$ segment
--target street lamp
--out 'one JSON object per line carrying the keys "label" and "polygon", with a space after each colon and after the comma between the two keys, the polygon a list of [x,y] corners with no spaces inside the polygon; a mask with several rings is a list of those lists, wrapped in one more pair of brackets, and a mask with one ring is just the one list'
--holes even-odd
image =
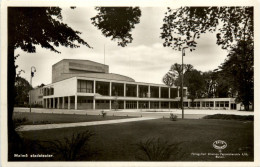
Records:
{"label": "street lamp", "polygon": [[189,48],[187,47],[183,47],[182,50],[182,64],[181,79],[181,101],[182,115],[182,119],[184,119],[184,112],[183,97],[183,58],[185,55],[185,49]]}
{"label": "street lamp", "polygon": [[[183,97],[183,58],[185,55],[185,49],[186,49],[190,47],[195,47],[196,45],[195,38],[198,33],[199,32],[195,32],[194,37],[193,35],[193,40],[187,42],[187,43],[189,47],[183,47],[182,50],[182,67],[181,76],[182,74],[181,79],[181,101],[182,115],[182,119],[184,119],[184,112]],[[192,49],[191,50],[192,52]]]}
{"label": "street lamp", "polygon": [[[35,71],[36,73],[36,69],[33,65],[31,68],[31,74],[30,83],[32,87],[32,79],[34,76]],[[32,89],[30,92],[30,113],[31,111],[31,102],[32,104],[31,99],[31,93]]]}

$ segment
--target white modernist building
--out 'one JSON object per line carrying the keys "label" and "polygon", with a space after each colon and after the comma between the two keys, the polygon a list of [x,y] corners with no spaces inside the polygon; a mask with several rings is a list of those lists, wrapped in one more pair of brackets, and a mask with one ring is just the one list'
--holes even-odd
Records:
{"label": "white modernist building", "polygon": [[[157,84],[136,82],[131,78],[117,74],[109,73],[109,67],[106,65],[86,60],[82,60],[64,59],[52,66],[52,83],[41,88],[35,89],[31,92],[32,96],[32,103],[36,103],[40,104],[45,108],[68,109],[117,109],[160,109],[179,108],[180,94],[181,90],[175,86],[171,87],[168,87],[162,84]],[[206,99],[195,99],[193,108],[220,109],[238,109],[237,104],[235,103],[233,98],[210,98]],[[191,100],[186,97],[188,88],[184,87],[184,107],[191,108]]]}

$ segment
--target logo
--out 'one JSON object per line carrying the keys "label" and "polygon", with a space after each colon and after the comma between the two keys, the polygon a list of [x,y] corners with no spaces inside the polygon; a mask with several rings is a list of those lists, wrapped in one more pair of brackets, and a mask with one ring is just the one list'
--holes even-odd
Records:
{"label": "logo", "polygon": [[216,140],[218,141],[213,142],[213,147],[219,151],[220,152],[227,147],[227,143],[225,141],[221,140]]}

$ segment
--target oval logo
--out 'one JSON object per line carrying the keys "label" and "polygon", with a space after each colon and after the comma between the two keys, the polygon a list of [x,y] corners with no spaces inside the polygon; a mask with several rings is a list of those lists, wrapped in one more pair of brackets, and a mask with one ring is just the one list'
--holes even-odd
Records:
{"label": "oval logo", "polygon": [[227,143],[225,141],[221,140],[216,140],[218,141],[213,142],[213,146],[215,149],[222,150],[226,148],[227,147]]}

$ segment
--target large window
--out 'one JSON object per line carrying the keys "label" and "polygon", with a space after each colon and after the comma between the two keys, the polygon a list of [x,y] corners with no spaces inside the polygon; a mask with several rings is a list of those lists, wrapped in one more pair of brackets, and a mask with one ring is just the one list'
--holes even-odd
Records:
{"label": "large window", "polygon": [[124,84],[120,83],[112,83],[112,96],[124,96]]}
{"label": "large window", "polygon": [[150,104],[150,108],[154,109],[158,109],[159,107],[159,102],[157,101],[151,101]]}
{"label": "large window", "polygon": [[139,85],[138,88],[139,86],[139,94],[138,92],[139,96],[139,97],[144,98],[144,97],[148,97],[148,86]]}
{"label": "large window", "polygon": [[101,82],[97,81],[96,84],[96,93],[97,93],[104,96],[109,96],[109,88],[110,90],[109,85],[111,83],[107,82]]}
{"label": "large window", "polygon": [[137,94],[137,85],[127,84],[126,85],[126,96],[129,97],[136,97],[137,96],[136,92]]}
{"label": "large window", "polygon": [[170,91],[170,98],[176,98],[178,95],[178,89],[176,88],[171,88]]}
{"label": "large window", "polygon": [[157,87],[151,86],[150,89],[150,93],[151,93],[150,97],[153,98],[159,98],[159,87]]}
{"label": "large window", "polygon": [[44,88],[43,92],[44,96],[54,95],[54,88],[50,87],[52,88]]}
{"label": "large window", "polygon": [[169,98],[169,88],[161,87],[161,98]]}
{"label": "large window", "polygon": [[83,80],[78,80],[78,88],[77,86],[78,92],[89,93],[93,93],[93,81]]}
{"label": "large window", "polygon": [[147,101],[139,101],[138,104],[138,108],[141,109],[145,109],[149,108],[149,102]]}
{"label": "large window", "polygon": [[137,107],[137,101],[126,101],[126,109],[136,109]]}

